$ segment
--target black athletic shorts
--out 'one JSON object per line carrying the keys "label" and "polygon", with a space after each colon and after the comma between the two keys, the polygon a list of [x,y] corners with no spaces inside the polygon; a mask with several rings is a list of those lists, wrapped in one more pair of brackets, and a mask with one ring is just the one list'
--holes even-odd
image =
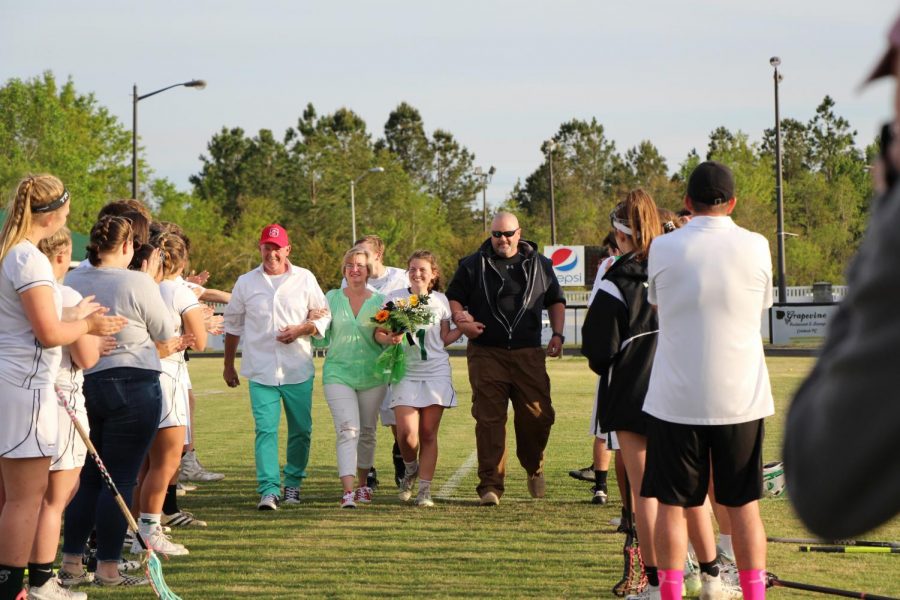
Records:
{"label": "black athletic shorts", "polygon": [[712,468],[716,500],[722,505],[736,507],[760,499],[762,495],[762,451],[764,428],[763,419],[732,425],[689,425],[667,422],[648,416],[646,468],[640,494],[645,497],[654,497],[664,504],[685,507],[701,507],[708,492],[711,464]]}

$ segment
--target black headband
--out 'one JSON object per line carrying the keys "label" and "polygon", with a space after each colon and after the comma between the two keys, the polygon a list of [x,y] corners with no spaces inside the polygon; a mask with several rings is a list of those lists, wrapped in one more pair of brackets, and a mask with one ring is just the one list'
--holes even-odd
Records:
{"label": "black headband", "polygon": [[69,192],[65,188],[63,194],[55,200],[47,204],[38,207],[32,206],[30,211],[33,213],[45,213],[54,211],[64,205],[69,199]]}

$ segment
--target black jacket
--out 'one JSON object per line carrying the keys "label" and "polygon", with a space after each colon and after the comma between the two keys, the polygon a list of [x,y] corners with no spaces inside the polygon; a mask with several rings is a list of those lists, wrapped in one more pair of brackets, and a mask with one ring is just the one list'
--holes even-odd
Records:
{"label": "black jacket", "polygon": [[624,302],[602,290],[597,293],[590,306],[582,328],[582,354],[588,358],[590,368],[600,376],[598,396],[598,418],[602,432],[622,430],[643,434],[646,430],[644,414],[642,408],[648,385],[657,342],[658,322],[656,311],[647,299],[647,263],[636,259],[632,253],[616,261],[602,278],[613,283],[624,297]]}
{"label": "black jacket", "polygon": [[494,262],[497,257],[488,238],[477,252],[460,260],[457,270],[447,289],[446,295],[449,300],[457,301],[465,307],[475,320],[486,325],[483,334],[469,342],[480,345],[513,349],[541,346],[542,310],[556,303],[565,303],[565,298],[552,267],[552,261],[538,253],[535,243],[520,240],[518,250],[523,259],[522,263],[526,282],[520,309],[511,323],[498,307],[498,298],[503,285],[503,280]]}
{"label": "black jacket", "polygon": [[803,523],[814,533],[827,539],[839,539],[857,536],[888,521],[900,512],[900,401],[897,396],[898,357],[900,353],[900,262],[897,258],[900,254],[900,184],[896,186],[873,207],[868,231],[848,272],[848,292],[828,329],[826,340],[814,369],[795,395],[786,419],[783,455],[789,497]]}

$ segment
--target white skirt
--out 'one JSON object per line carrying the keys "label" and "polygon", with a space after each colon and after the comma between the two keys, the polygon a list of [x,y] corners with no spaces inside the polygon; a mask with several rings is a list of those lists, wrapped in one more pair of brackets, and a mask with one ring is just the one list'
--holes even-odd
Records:
{"label": "white skirt", "polygon": [[448,377],[435,380],[412,380],[404,379],[397,383],[391,385],[391,409],[400,406],[409,406],[417,408],[423,408],[434,405],[438,405],[448,408],[457,406],[457,398],[451,381]]}
{"label": "white skirt", "polygon": [[52,386],[46,388],[31,390],[18,387],[5,382],[0,382],[0,454],[0,458],[21,458],[52,457],[56,453],[58,428],[58,414],[56,394]]}
{"label": "white skirt", "polygon": [[162,392],[162,408],[159,428],[182,426],[188,426],[188,390],[185,377],[186,369],[184,363],[174,364],[164,362],[160,380]]}
{"label": "white skirt", "polygon": [[[57,471],[70,470],[83,467],[87,453],[87,448],[65,409],[61,406],[57,406],[58,416],[58,424],[57,447],[50,466],[50,471]],[[84,398],[80,388],[65,392],[68,406],[75,411],[77,419],[87,433],[89,431],[89,427]]]}

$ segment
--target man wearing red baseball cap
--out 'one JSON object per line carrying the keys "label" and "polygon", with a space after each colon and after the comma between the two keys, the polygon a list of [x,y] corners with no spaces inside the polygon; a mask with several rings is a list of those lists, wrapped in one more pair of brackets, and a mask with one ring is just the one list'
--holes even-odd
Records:
{"label": "man wearing red baseball cap", "polygon": [[[869,228],[847,272],[848,291],[830,325],[816,367],[794,397],[786,423],[783,457],[790,498],[801,520],[811,531],[825,539],[853,538],[888,521],[900,512],[900,402],[896,401],[897,357],[900,353],[900,319],[897,312],[900,301],[900,184],[891,186],[881,176],[889,166],[899,167],[896,150],[883,152],[880,168],[873,169],[877,198],[872,204]],[[897,78],[893,129],[900,120],[900,19],[889,29],[887,50],[865,83],[890,75]],[[840,443],[849,436],[853,444]],[[850,492],[854,501],[846,501]]]}
{"label": "man wearing red baseball cap", "polygon": [[[243,338],[241,375],[248,380],[252,411],[256,426],[255,454],[260,510],[276,510],[281,502],[295,504],[300,502],[300,488],[306,475],[312,427],[311,406],[314,371],[310,336],[322,337],[330,321],[327,302],[315,276],[308,270],[289,263],[291,247],[287,231],[279,223],[263,227],[259,242],[261,265],[238,278],[224,314],[225,338],[224,381],[232,388],[240,384],[234,362],[238,344]],[[282,401],[285,408],[288,427],[287,460],[284,470],[284,493],[282,498],[278,435]]]}

